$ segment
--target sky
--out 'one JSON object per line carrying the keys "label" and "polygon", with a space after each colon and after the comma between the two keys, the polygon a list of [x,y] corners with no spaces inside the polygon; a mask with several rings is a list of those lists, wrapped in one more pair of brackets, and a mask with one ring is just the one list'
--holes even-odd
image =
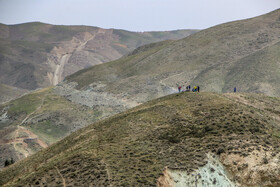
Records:
{"label": "sky", "polygon": [[37,21],[53,24],[64,25],[86,25],[95,26],[103,28],[110,28],[123,29],[133,31],[161,31],[181,29],[204,29],[219,24],[231,21],[249,18],[264,14],[274,10],[280,8],[280,0],[0,0],[0,23],[9,24],[14,24]]}

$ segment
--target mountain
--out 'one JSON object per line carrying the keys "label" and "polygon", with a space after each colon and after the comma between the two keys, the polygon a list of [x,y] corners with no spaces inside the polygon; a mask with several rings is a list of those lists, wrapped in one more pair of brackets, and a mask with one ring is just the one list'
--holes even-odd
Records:
{"label": "mountain", "polygon": [[201,89],[205,91],[224,92],[232,92],[235,86],[239,92],[253,92],[264,93],[273,96],[280,96],[280,76],[279,72],[280,62],[279,48],[280,44],[280,9],[264,15],[249,19],[222,24],[196,33],[178,41],[163,43],[157,45],[153,45],[142,51],[140,50],[116,61],[82,70],[66,78],[64,85],[68,83],[76,84],[75,88],[82,91],[89,89],[93,85],[102,85],[102,91],[108,94],[118,95],[124,93],[130,98],[139,102],[143,102],[161,96],[168,94],[177,88],[176,84],[187,85],[199,85]]}
{"label": "mountain", "polygon": [[123,30],[111,29],[104,29],[96,27],[84,26],[69,26],[53,25],[36,22],[28,23],[14,25],[8,25],[0,24],[0,83],[24,89],[30,90],[47,87],[51,85],[55,85],[64,79],[64,77],[84,68],[110,61],[117,59],[129,52],[142,45],[163,40],[171,39],[174,40],[183,38],[193,33],[197,32],[197,30],[183,30],[160,32],[131,32]]}
{"label": "mountain", "polygon": [[122,111],[122,106],[136,106],[141,103],[176,92],[177,92],[177,85],[199,85],[202,91],[219,92],[233,92],[233,88],[236,87],[238,92],[245,92],[262,93],[272,96],[280,96],[280,79],[279,75],[280,59],[279,53],[280,31],[280,9],[270,13],[254,18],[222,24],[196,33],[177,41],[166,41],[150,44],[140,47],[122,58],[108,63],[94,66],[77,72],[67,77],[65,81],[56,86],[55,93],[65,97],[75,103],[85,105],[89,107],[96,108],[102,107],[110,115]]}
{"label": "mountain", "polygon": [[7,186],[45,185],[54,186],[81,186],[85,185],[100,186],[227,186],[280,186],[280,165],[279,161],[280,151],[279,147],[280,139],[280,120],[279,116],[280,106],[280,99],[257,94],[233,94],[201,93],[184,92],[179,94],[174,94],[151,101],[122,113],[90,125],[73,133],[69,136],[45,149],[0,171],[0,186]]}
{"label": "mountain", "polygon": [[[36,150],[25,144],[15,146],[18,138],[21,143],[25,139],[36,137],[47,145],[54,143],[72,132],[89,124],[121,112],[153,99],[177,92],[177,84],[186,85],[200,85],[201,91],[232,92],[235,86],[238,92],[259,92],[274,96],[279,96],[279,64],[280,60],[278,52],[280,28],[280,9],[268,14],[250,19],[223,24],[199,32],[178,41],[164,41],[145,45],[138,48],[119,59],[114,61],[98,65],[79,71],[68,77],[57,86],[33,93],[4,104],[0,105],[0,129],[0,133],[11,134],[7,137],[2,136],[0,149],[1,167],[4,160],[11,157],[18,161],[44,147],[39,145]],[[28,130],[33,133],[25,134],[24,139],[17,132]],[[46,93],[51,99],[41,100]],[[78,112],[84,110],[88,112]]]}

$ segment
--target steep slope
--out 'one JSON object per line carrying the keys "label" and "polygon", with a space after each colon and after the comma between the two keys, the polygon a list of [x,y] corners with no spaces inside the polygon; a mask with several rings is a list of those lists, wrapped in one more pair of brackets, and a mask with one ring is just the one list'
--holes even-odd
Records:
{"label": "steep slope", "polygon": [[190,93],[186,93],[176,94],[154,100],[123,113],[99,122],[77,131],[55,144],[11,166],[0,171],[0,185],[8,186],[31,185],[48,185],[52,186],[61,185],[65,186],[70,185],[79,186],[83,185],[104,186],[162,186],[193,186],[197,185],[216,186],[280,186],[280,169],[279,164],[280,122],[279,118],[272,118],[271,113],[280,113],[280,99],[260,95],[238,94]]}
{"label": "steep slope", "polygon": [[96,84],[100,83],[104,85],[104,92],[116,94],[120,94],[124,92],[130,97],[139,102],[145,101],[159,96],[168,94],[172,90],[176,89],[176,84],[182,84],[200,85],[202,90],[221,92],[230,92],[235,86],[241,92],[259,92],[268,94],[274,96],[279,96],[280,83],[278,78],[280,61],[278,52],[280,39],[280,9],[268,14],[251,19],[227,23],[204,30],[178,41],[172,42],[160,49],[157,47],[149,49],[154,52],[136,54],[110,63],[83,70],[70,76],[65,83],[73,82],[77,84],[76,88],[82,90],[89,87],[90,84]]}
{"label": "steep slope", "polygon": [[8,25],[0,24],[0,83],[26,89],[33,89],[55,85],[64,79],[64,77],[84,68],[110,61],[116,59],[142,45],[168,39],[180,39],[197,31],[195,30],[183,30],[163,32],[146,32],[140,33],[121,30],[109,29],[104,29],[95,27],[83,26],[61,26],[35,22],[15,25]]}

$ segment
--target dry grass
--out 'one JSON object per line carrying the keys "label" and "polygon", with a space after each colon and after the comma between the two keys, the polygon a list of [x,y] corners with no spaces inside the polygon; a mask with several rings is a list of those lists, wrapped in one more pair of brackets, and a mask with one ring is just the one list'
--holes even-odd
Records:
{"label": "dry grass", "polygon": [[18,163],[13,166],[3,170],[0,174],[1,184],[17,185],[34,184],[48,184],[57,185],[63,182],[55,167],[58,168],[67,185],[79,185],[88,184],[122,186],[154,186],[164,167],[183,170],[190,172],[206,164],[205,157],[207,152],[237,154],[246,157],[252,150],[261,148],[268,149],[276,154],[280,152],[279,147],[280,139],[272,134],[280,131],[278,126],[279,122],[271,119],[269,115],[254,108],[228,99],[222,95],[207,93],[184,93],[172,95],[152,101],[123,113],[91,125],[74,133],[57,143]]}

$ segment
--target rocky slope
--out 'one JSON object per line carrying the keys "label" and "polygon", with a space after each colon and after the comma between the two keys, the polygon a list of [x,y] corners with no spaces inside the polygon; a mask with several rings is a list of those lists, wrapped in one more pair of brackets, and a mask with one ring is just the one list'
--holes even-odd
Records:
{"label": "rocky slope", "polygon": [[145,32],[141,33],[112,29],[104,29],[95,27],[83,26],[60,26],[34,22],[15,25],[8,25],[0,24],[0,83],[9,85],[20,88],[31,90],[57,84],[64,79],[64,77],[84,68],[114,60],[142,45],[168,39],[176,40],[187,36],[197,31],[195,30],[182,30],[166,32]]}
{"label": "rocky slope", "polygon": [[231,186],[280,186],[280,180],[280,151],[279,147],[280,139],[280,121],[279,117],[280,107],[280,99],[254,94],[233,94],[191,93],[185,92],[157,99],[122,113],[98,122],[77,131],[55,144],[39,152],[0,171],[0,185],[5,186],[45,185],[58,186],[79,186],[83,185],[104,186]]}

